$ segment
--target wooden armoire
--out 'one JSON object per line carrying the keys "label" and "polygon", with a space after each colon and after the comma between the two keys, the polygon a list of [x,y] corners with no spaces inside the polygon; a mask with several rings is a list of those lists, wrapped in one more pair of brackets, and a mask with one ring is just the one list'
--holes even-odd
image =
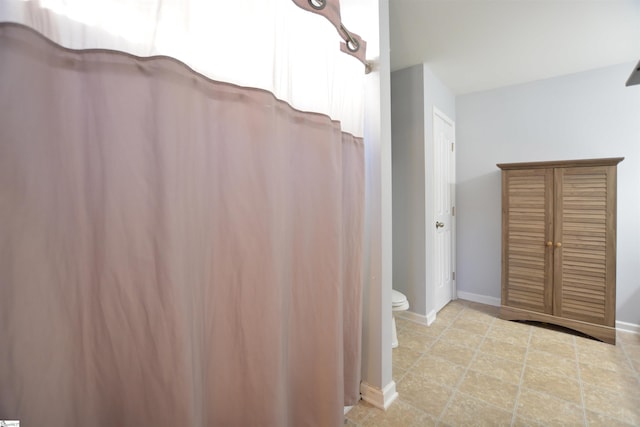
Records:
{"label": "wooden armoire", "polygon": [[616,166],[623,158],[498,164],[502,172],[502,288],[500,318],[510,320],[532,320],[568,327],[609,343],[615,344],[616,232]]}

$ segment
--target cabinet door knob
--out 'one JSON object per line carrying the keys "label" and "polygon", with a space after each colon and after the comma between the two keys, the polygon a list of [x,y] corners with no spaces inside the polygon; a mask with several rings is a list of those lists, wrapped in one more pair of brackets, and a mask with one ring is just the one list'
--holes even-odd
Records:
{"label": "cabinet door knob", "polygon": [[557,242],[556,245],[557,248],[559,248],[563,245],[562,244],[561,242]]}
{"label": "cabinet door knob", "polygon": [[547,241],[546,244],[547,247],[551,247],[553,244],[553,242],[551,241]]}
{"label": "cabinet door knob", "polygon": [[440,228],[444,227],[444,223],[442,222],[436,222],[436,228]]}

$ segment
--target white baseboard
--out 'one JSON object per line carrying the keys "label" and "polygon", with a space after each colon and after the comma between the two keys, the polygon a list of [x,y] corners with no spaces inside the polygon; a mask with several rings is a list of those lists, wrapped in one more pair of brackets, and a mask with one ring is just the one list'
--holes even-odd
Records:
{"label": "white baseboard", "polygon": [[500,306],[502,301],[498,298],[482,295],[461,291],[457,291],[457,297],[465,300],[493,306]]}
{"label": "white baseboard", "polygon": [[430,326],[436,319],[436,312],[432,310],[426,316],[409,311],[404,311],[394,313],[397,317],[427,326]]}
{"label": "white baseboard", "polygon": [[619,321],[616,321],[616,330],[633,333],[638,334],[640,334],[640,325],[636,324]]}
{"label": "white baseboard", "polygon": [[429,322],[429,317],[409,311],[402,311],[394,313],[396,317],[411,321],[423,325],[428,326],[433,322]]}
{"label": "white baseboard", "polygon": [[436,315],[436,311],[432,310],[427,314],[426,318],[427,322],[427,326],[429,326],[435,322],[437,316]]}
{"label": "white baseboard", "polygon": [[360,389],[361,396],[363,400],[378,408],[386,411],[393,401],[397,399],[398,395],[395,382],[392,380],[382,389],[370,385],[364,382],[361,382]]}

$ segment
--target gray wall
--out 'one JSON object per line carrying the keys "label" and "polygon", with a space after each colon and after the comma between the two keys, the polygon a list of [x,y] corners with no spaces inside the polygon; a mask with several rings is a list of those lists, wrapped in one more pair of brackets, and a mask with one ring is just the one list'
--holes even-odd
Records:
{"label": "gray wall", "polygon": [[425,296],[425,208],[424,145],[425,137],[424,114],[424,92],[423,67],[420,65],[391,73],[392,162],[393,236],[393,288],[405,294],[410,302],[410,311],[426,315]]}
{"label": "gray wall", "polygon": [[[365,152],[365,216],[363,296],[362,371],[361,393],[363,398],[376,406],[389,403],[397,396],[392,378],[391,329],[392,246],[391,239],[391,190],[391,145],[389,23],[389,0],[366,0],[352,3],[342,10],[354,19],[349,24],[361,29],[359,34],[367,40],[368,54],[378,59],[376,66],[365,78],[365,103],[364,130]],[[372,393],[378,400],[371,402]]]}
{"label": "gray wall", "polygon": [[433,147],[433,112],[434,106],[455,122],[455,96],[433,74],[429,68],[421,64],[391,73],[392,147],[393,193],[393,287],[406,295],[410,304],[410,311],[426,317],[434,308],[434,288],[432,276],[432,247],[434,224],[433,214],[430,209],[433,197],[432,157]]}
{"label": "gray wall", "polygon": [[500,172],[495,163],[611,157],[624,156],[625,160],[618,166],[617,298],[617,320],[640,325],[640,194],[640,86],[623,87],[634,65],[629,63],[576,74],[460,96],[456,99],[458,120],[457,127],[457,283],[459,291],[496,298],[500,298],[501,202]]}

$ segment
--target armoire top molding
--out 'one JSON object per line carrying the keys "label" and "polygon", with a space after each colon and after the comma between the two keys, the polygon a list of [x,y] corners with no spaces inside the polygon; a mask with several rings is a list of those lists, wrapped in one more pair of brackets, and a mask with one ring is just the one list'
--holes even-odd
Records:
{"label": "armoire top molding", "polygon": [[589,166],[614,166],[624,160],[624,157],[616,157],[612,158],[586,159],[570,160],[548,161],[530,162],[508,163],[500,163],[496,166],[503,170],[514,169],[521,169],[525,168],[529,169],[536,168],[562,167]]}

